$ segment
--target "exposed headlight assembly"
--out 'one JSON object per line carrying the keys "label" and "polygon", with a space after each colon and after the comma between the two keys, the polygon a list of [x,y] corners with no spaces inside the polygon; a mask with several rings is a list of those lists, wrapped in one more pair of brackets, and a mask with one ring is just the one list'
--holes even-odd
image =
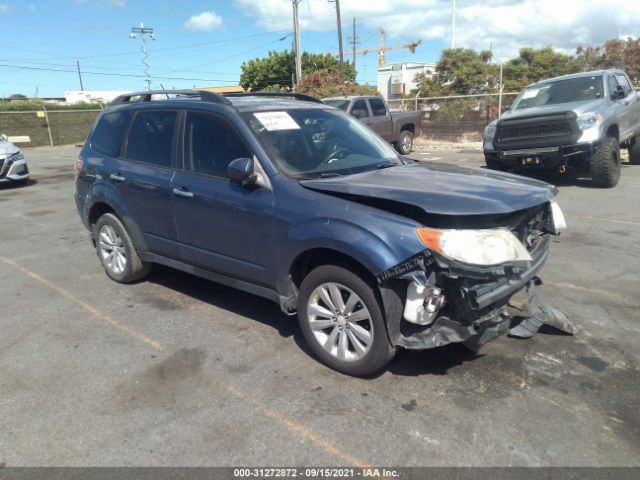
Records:
{"label": "exposed headlight assembly", "polygon": [[505,228],[493,229],[466,230],[450,229],[436,229],[421,227],[416,230],[418,237],[423,244],[433,251],[457,261],[473,265],[486,266],[498,265],[506,262],[521,261],[532,261],[532,258],[524,246],[511,231]]}

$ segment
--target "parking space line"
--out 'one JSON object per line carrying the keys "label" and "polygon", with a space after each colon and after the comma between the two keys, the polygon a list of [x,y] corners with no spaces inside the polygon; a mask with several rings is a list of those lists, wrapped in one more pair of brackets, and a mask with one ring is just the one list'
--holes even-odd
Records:
{"label": "parking space line", "polygon": [[[236,397],[255,409],[265,417],[273,420],[280,425],[291,432],[318,446],[328,453],[357,468],[367,468],[368,464],[344,451],[332,443],[329,439],[273,408],[259,401],[249,394],[230,384],[220,381],[224,385],[227,392]],[[164,351],[165,347],[159,342],[150,338],[133,328],[118,321],[64,289],[42,276],[5,257],[0,256],[0,261],[53,290],[99,319],[117,328],[147,345],[159,351]]]}
{"label": "parking space line", "polygon": [[578,218],[597,221],[600,222],[605,222],[619,224],[631,225],[640,226],[640,222],[629,221],[621,220],[617,220],[607,219],[595,217],[579,215],[572,215],[571,218]]}
{"label": "parking space line", "polygon": [[16,269],[35,280],[48,287],[82,308],[97,318],[107,323],[112,325],[157,350],[163,351],[163,347],[159,342],[152,339],[128,325],[123,324],[114,319],[110,316],[72,294],[66,290],[56,285],[47,279],[7,258],[0,256],[0,261]]}

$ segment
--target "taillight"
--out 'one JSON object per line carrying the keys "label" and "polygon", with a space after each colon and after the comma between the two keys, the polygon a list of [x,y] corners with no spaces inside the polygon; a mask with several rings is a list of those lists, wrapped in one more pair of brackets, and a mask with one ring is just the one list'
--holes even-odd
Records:
{"label": "taillight", "polygon": [[82,171],[83,165],[83,161],[81,158],[77,158],[75,162],[75,169],[74,167],[75,175],[76,180]]}

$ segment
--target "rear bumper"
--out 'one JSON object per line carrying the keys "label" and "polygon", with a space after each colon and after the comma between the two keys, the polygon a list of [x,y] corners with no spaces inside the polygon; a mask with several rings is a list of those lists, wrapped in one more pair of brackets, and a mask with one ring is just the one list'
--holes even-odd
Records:
{"label": "rear bumper", "polygon": [[587,142],[577,144],[535,148],[530,148],[503,150],[484,150],[485,156],[491,157],[505,167],[512,170],[533,170],[558,169],[562,167],[578,167],[582,163],[588,160],[597,150],[601,142]]}

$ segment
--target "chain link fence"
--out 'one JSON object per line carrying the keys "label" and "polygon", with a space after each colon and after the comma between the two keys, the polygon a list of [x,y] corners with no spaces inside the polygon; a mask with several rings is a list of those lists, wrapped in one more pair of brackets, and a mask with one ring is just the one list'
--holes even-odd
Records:
{"label": "chain link fence", "polygon": [[[489,123],[497,118],[500,107],[500,99],[498,94],[491,94],[487,95],[460,95],[441,97],[434,97],[393,100],[388,101],[390,111],[423,111],[423,125],[422,136],[434,140],[457,141],[481,141],[484,129]],[[515,98],[517,93],[503,93],[501,104],[502,112]]]}
{"label": "chain link fence", "polygon": [[49,110],[43,109],[35,111],[0,111],[0,133],[4,133],[10,136],[29,136],[32,141],[24,146],[64,145],[84,142],[89,131],[101,109],[61,110]]}

